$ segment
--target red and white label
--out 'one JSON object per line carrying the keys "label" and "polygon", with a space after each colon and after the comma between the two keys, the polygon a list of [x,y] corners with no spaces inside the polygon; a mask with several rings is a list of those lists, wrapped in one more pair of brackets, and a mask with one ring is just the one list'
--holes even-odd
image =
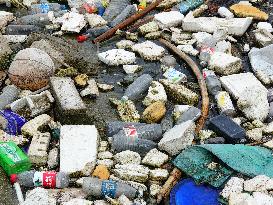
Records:
{"label": "red and white label", "polygon": [[137,137],[137,132],[136,128],[132,125],[131,126],[127,126],[123,128],[124,131],[126,136],[129,137]]}
{"label": "red and white label", "polygon": [[58,173],[54,172],[35,172],[33,180],[34,185],[37,186],[41,186],[45,188],[56,188],[56,174]]}

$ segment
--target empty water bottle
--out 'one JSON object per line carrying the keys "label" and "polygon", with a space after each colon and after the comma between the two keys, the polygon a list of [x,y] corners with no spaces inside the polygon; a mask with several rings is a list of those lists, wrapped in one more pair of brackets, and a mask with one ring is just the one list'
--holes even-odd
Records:
{"label": "empty water bottle", "polygon": [[94,38],[106,32],[106,31],[110,29],[111,28],[107,26],[103,26],[101,27],[91,28],[89,29],[83,34],[77,37],[77,41],[80,43],[85,41],[90,38]]}
{"label": "empty water bottle", "polygon": [[157,147],[157,143],[153,142],[152,140],[142,139],[140,134],[139,136],[136,130],[133,126],[128,126],[128,127],[121,131],[115,135],[113,137],[112,145],[112,149],[117,152],[126,151],[124,150],[129,150],[137,152],[142,156],[143,156],[147,153],[152,149]]}
{"label": "empty water bottle", "polygon": [[67,173],[61,172],[48,171],[40,172],[33,170],[29,171],[26,171],[19,174],[11,174],[10,178],[12,182],[17,182],[21,185],[25,187],[41,187],[39,186],[46,188],[64,188],[68,187],[70,180],[70,179]]}
{"label": "empty water bottle", "polygon": [[209,70],[205,69],[203,71],[203,76],[205,79],[207,85],[208,91],[210,94],[215,95],[220,91],[222,90],[221,87],[221,83],[218,78],[215,74],[214,71]]}
{"label": "empty water bottle", "polygon": [[103,17],[106,21],[110,22],[120,14],[121,14],[122,11],[129,5],[131,5],[130,0],[111,0],[111,2],[110,2],[108,7],[106,9],[103,15]]}
{"label": "empty water bottle", "polygon": [[16,87],[17,86],[11,85],[7,85],[9,86],[4,87],[2,91],[2,94],[0,96],[0,110],[4,109],[6,105],[7,106],[8,105],[17,99],[20,91],[21,90]]}
{"label": "empty water bottle", "polygon": [[109,121],[111,122],[106,122],[106,128],[108,137],[110,137],[116,134],[125,127],[127,126],[131,126],[132,125],[137,128],[137,127],[142,126],[147,124],[143,123],[130,122],[116,121]]}
{"label": "empty water bottle", "polygon": [[34,25],[43,27],[47,25],[51,24],[50,18],[48,14],[46,13],[37,13],[39,14],[27,15],[17,19],[15,22],[15,24],[20,25]]}
{"label": "empty water bottle", "polygon": [[130,85],[128,87],[125,92],[124,96],[126,96],[131,100],[136,100],[142,97],[142,96],[148,89],[150,85],[153,80],[153,78],[148,74],[144,74],[139,77]]}
{"label": "empty water bottle", "polygon": [[33,25],[8,25],[6,28],[5,34],[8,35],[28,35],[35,32],[38,32],[42,30],[40,27]]}
{"label": "empty water bottle", "polygon": [[83,183],[82,187],[84,192],[89,195],[96,197],[107,196],[113,198],[117,198],[122,195],[124,195],[129,198],[131,198],[131,199],[136,197],[138,193],[136,189],[127,184],[110,180],[101,180],[97,178],[87,177],[83,179]]}
{"label": "empty water bottle", "polygon": [[136,13],[137,11],[137,10],[136,6],[132,5],[128,5],[113,21],[109,23],[110,27],[113,27],[120,23],[126,19],[130,16]]}
{"label": "empty water bottle", "polygon": [[62,10],[66,10],[66,6],[64,5],[63,5],[56,3],[43,3],[39,4],[32,4],[30,9],[31,9],[30,13],[33,14],[44,13],[48,13],[50,11],[56,12]]}
{"label": "empty water bottle", "polygon": [[135,127],[134,125],[126,125],[116,134],[112,137],[124,137],[129,136],[131,132],[135,132],[135,134],[138,138],[143,139],[149,140],[156,141],[160,140],[162,137],[162,129],[160,124],[149,124],[145,125],[139,125]]}

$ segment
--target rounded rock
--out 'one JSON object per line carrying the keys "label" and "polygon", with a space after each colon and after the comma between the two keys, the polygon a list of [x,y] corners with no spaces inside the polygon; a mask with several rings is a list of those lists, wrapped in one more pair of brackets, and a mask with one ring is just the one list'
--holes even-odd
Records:
{"label": "rounded rock", "polygon": [[166,112],[165,104],[163,102],[157,101],[159,102],[156,102],[147,107],[143,113],[143,118],[145,122],[150,123],[156,123],[160,121],[164,116]]}
{"label": "rounded rock", "polygon": [[32,91],[37,90],[47,85],[50,77],[54,74],[55,69],[53,61],[47,53],[39,49],[33,48],[28,48],[18,52],[10,66],[9,71],[9,78],[13,84],[22,89],[27,89]]}

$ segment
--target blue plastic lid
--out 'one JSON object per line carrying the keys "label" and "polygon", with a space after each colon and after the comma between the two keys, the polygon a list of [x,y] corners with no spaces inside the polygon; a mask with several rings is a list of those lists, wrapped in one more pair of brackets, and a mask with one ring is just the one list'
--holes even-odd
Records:
{"label": "blue plastic lid", "polygon": [[198,185],[191,179],[182,179],[172,190],[170,196],[170,205],[220,205],[220,202],[218,202],[219,194],[220,191],[209,185]]}

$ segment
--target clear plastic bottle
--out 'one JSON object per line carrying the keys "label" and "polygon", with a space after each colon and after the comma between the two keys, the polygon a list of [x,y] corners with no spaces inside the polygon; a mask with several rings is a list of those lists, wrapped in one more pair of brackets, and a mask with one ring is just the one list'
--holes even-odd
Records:
{"label": "clear plastic bottle", "polygon": [[17,19],[15,22],[15,24],[20,25],[34,25],[43,27],[47,25],[51,24],[50,18],[48,14],[46,13],[37,13],[39,14],[27,15]]}
{"label": "clear plastic bottle", "polygon": [[121,13],[128,5],[132,5],[131,4],[130,0],[111,0],[111,2],[110,2],[108,7],[106,9],[103,15],[103,17],[106,21],[110,22],[120,14],[121,14]]}
{"label": "clear plastic bottle", "polygon": [[147,124],[143,123],[129,122],[117,121],[109,121],[111,122],[106,122],[106,128],[108,137],[110,137],[116,134],[121,130],[124,129],[122,128],[128,126],[132,125],[137,128],[137,127],[142,126]]}
{"label": "clear plastic bottle", "polygon": [[12,85],[7,85],[9,86],[4,87],[2,91],[2,94],[0,96],[0,110],[4,109],[6,105],[7,106],[8,105],[17,99],[20,92],[20,88],[19,90],[16,86]]}
{"label": "clear plastic bottle", "polygon": [[89,195],[96,197],[107,196],[108,196],[112,198],[118,198],[119,196],[124,195],[129,198],[131,198],[131,199],[136,197],[138,193],[136,189],[127,184],[110,180],[101,180],[97,178],[87,177],[83,179],[83,186],[82,184],[83,191]]}
{"label": "clear plastic bottle", "polygon": [[30,8],[31,9],[30,13],[33,14],[44,13],[48,13],[50,11],[56,12],[62,10],[66,10],[66,9],[65,5],[63,5],[56,3],[43,3],[39,4],[32,4]]}
{"label": "clear plastic bottle", "polygon": [[69,175],[63,172],[49,172],[51,171],[45,172],[38,172],[34,170],[30,170],[32,171],[26,171],[19,174],[14,174],[10,176],[11,181],[13,182],[17,182],[21,185],[25,187],[37,187],[41,186],[47,188],[64,188],[68,187],[70,180]]}
{"label": "clear plastic bottle", "polygon": [[34,32],[38,32],[42,30],[40,27],[33,25],[8,25],[6,28],[5,34],[8,35],[28,35]]}
{"label": "clear plastic bottle", "polygon": [[130,85],[128,87],[125,92],[124,96],[126,96],[131,100],[136,100],[142,97],[142,96],[148,89],[150,85],[153,80],[153,78],[148,74],[144,74],[139,77]]}
{"label": "clear plastic bottle", "polygon": [[109,26],[112,27],[113,27],[117,25],[126,19],[130,16],[136,13],[137,11],[137,9],[135,5],[128,5],[114,20],[109,23]]}

